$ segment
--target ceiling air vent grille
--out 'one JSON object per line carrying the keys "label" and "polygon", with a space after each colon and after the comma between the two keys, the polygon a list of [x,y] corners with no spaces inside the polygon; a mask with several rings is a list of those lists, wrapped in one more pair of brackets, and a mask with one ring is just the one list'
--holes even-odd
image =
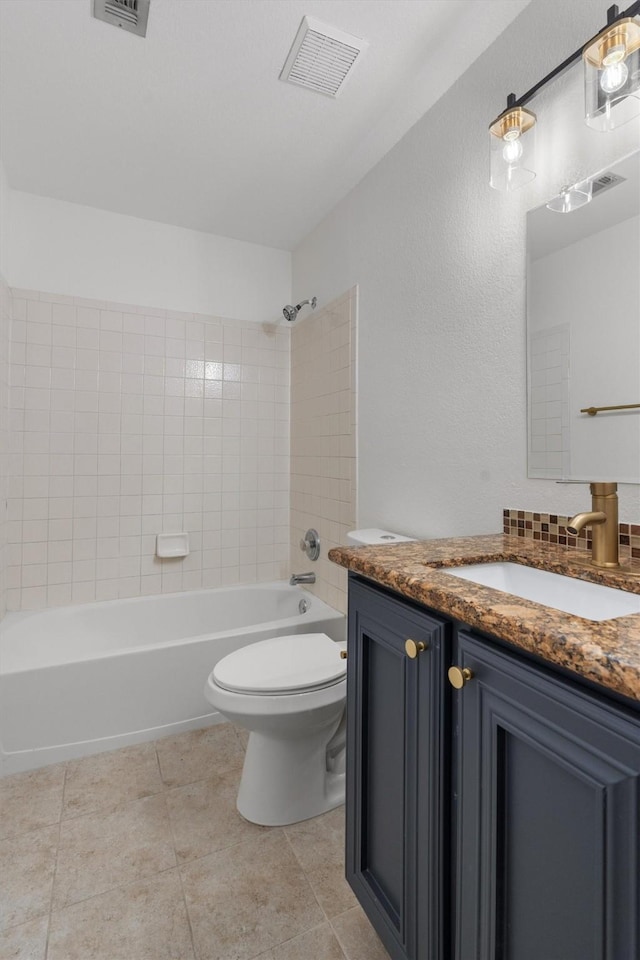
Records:
{"label": "ceiling air vent grille", "polygon": [[626,178],[610,172],[606,172],[593,179],[592,184],[592,197],[600,193],[617,185],[622,182],[624,182]]}
{"label": "ceiling air vent grille", "polygon": [[94,0],[93,11],[94,17],[108,23],[143,37],[146,33],[150,0]]}
{"label": "ceiling air vent grille", "polygon": [[354,66],[367,46],[366,41],[341,32],[314,19],[304,16],[280,76],[281,80],[305,87],[328,96],[335,97],[341,92],[347,79],[352,74]]}

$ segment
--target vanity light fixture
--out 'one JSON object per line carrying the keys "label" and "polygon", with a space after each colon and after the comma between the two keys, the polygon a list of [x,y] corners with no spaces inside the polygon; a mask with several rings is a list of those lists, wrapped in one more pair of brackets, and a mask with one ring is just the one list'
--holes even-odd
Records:
{"label": "vanity light fixture", "polygon": [[546,204],[547,208],[555,212],[564,213],[570,213],[590,202],[592,198],[593,184],[592,180],[585,180],[570,186],[566,186],[562,188],[559,195],[553,198]]}
{"label": "vanity light fixture", "polygon": [[[514,191],[536,177],[534,144],[536,115],[524,106],[546,85],[583,57],[585,66],[586,121],[589,126],[602,131],[610,130],[640,115],[640,0],[636,1],[621,14],[616,4],[607,10],[607,26],[583,47],[575,52],[518,99],[512,92],[507,99],[507,108],[490,124],[491,146],[491,168],[490,185],[497,190]],[[590,196],[568,195],[580,190],[576,186],[564,188],[559,197],[564,197],[560,207],[549,207],[567,212],[589,201]]]}
{"label": "vanity light fixture", "polygon": [[631,17],[625,17],[608,26],[583,50],[585,78],[585,118],[587,125],[598,131],[608,131],[640,116],[640,21]]}
{"label": "vanity light fixture", "polygon": [[515,94],[509,94],[507,109],[490,125],[491,141],[491,174],[490,185],[496,189],[507,191],[514,191],[535,178],[535,133],[536,115],[523,107],[515,105]]}

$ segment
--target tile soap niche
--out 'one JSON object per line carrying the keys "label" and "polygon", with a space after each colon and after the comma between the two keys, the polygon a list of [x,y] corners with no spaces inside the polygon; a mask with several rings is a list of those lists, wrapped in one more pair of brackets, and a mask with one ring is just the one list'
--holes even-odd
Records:
{"label": "tile soap niche", "polygon": [[189,555],[189,537],[188,533],[177,533],[175,534],[158,534],[156,538],[156,553],[157,557],[162,559],[177,558],[183,558]]}

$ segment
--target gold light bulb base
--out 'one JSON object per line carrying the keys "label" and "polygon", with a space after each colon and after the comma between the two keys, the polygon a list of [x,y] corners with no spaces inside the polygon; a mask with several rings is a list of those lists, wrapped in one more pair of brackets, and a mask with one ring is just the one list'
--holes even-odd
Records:
{"label": "gold light bulb base", "polygon": [[[622,62],[632,53],[640,47],[640,25],[635,18],[625,18],[608,27],[595,37],[583,50],[582,58],[599,71],[615,63]],[[619,55],[616,48],[622,48]]]}
{"label": "gold light bulb base", "polygon": [[626,31],[617,27],[605,37],[600,47],[599,52],[601,66],[605,67],[619,62],[625,59],[627,54],[626,47]]}
{"label": "gold light bulb base", "polygon": [[517,107],[513,108],[509,108],[501,114],[489,127],[490,133],[494,136],[502,140],[516,139],[525,133],[535,125],[536,121],[536,115],[532,112],[522,107]]}

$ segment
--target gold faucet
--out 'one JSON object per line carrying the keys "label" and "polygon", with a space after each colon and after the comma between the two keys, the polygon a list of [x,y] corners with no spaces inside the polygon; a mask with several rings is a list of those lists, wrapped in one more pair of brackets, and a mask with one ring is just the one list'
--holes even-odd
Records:
{"label": "gold faucet", "polygon": [[619,540],[617,484],[612,482],[595,482],[590,484],[592,499],[592,511],[578,514],[569,520],[566,531],[572,535],[576,535],[585,527],[592,526],[592,562],[594,566],[609,568],[619,566]]}

